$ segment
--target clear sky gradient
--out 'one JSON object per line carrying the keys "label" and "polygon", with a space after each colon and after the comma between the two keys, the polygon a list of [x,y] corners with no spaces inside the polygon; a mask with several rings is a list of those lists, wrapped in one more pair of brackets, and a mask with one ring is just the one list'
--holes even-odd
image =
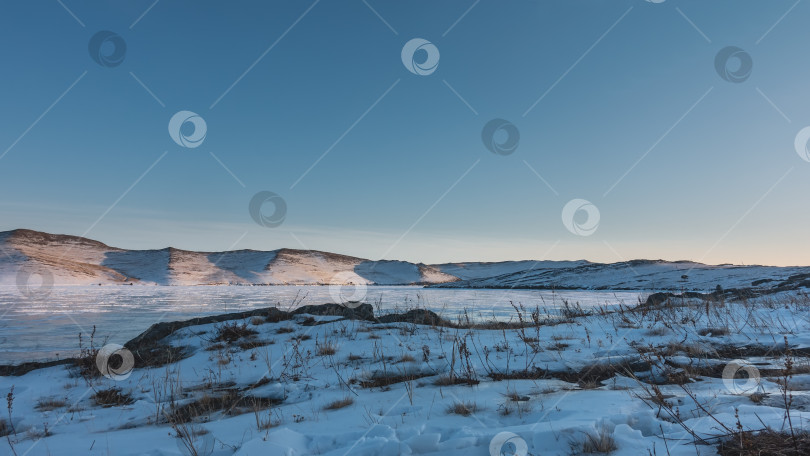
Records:
{"label": "clear sky gradient", "polygon": [[[644,0],[446,1],[119,1],[38,0],[0,4],[0,229],[26,228],[86,236],[123,248],[178,248],[201,250],[301,248],[324,250],[374,259],[400,259],[430,263],[461,260],[574,259],[611,262],[637,258],[688,259],[710,263],[809,264],[810,164],[795,151],[794,138],[810,121],[810,2],[715,0],[649,2]],[[441,52],[437,69],[429,75],[412,74],[401,61],[402,46],[415,37],[430,41]],[[169,118],[183,109],[199,114],[208,127],[200,147],[184,148],[169,137]],[[285,200],[288,214],[281,225],[270,229],[253,222],[247,206],[259,191],[273,191]],[[560,218],[564,205],[574,198],[588,200],[599,209],[599,225],[590,237],[571,233]],[[508,156],[489,152],[482,141],[482,128],[495,117],[509,121],[521,132],[518,148]],[[754,66],[744,82],[726,82],[715,69],[715,56],[726,46],[737,46],[750,56]],[[114,31],[127,45],[121,65],[103,66],[92,59],[87,45],[98,31]],[[100,53],[108,55],[115,44],[107,42]],[[733,73],[741,63],[733,59],[727,66]]]}

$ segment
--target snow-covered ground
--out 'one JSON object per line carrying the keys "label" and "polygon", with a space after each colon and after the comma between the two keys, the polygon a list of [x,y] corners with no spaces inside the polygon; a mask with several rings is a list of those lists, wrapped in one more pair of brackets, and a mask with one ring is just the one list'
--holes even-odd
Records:
{"label": "snow-covered ground", "polygon": [[[706,303],[679,299],[654,309],[614,311],[539,310],[537,322],[522,329],[468,329],[400,323],[376,323],[332,317],[300,315],[285,321],[244,320],[185,327],[159,342],[183,349],[187,358],[166,365],[119,370],[102,355],[100,365],[107,376],[83,377],[65,365],[36,370],[19,377],[0,377],[0,395],[13,394],[13,434],[0,452],[22,455],[75,454],[102,455],[394,455],[401,454],[484,455],[512,454],[565,455],[586,451],[588,443],[597,440],[616,455],[715,455],[716,437],[738,428],[758,430],[768,426],[780,431],[807,426],[810,397],[808,297],[794,292],[743,302]],[[777,380],[788,356],[794,361],[786,390],[792,401],[789,422]],[[100,406],[93,396],[112,387],[131,399],[120,405]],[[735,379],[734,371],[749,373],[750,379]],[[532,321],[531,307],[522,313],[523,320]],[[792,351],[783,351],[786,340]]]}

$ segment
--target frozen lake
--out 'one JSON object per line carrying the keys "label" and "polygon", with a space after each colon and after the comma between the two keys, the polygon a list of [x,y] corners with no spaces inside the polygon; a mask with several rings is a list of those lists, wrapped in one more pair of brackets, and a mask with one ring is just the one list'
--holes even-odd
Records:
{"label": "frozen lake", "polygon": [[[123,344],[156,322],[181,320],[201,316],[275,306],[285,310],[294,305],[333,303],[328,286],[201,286],[187,287],[99,286],[93,287],[55,287],[47,297],[40,299],[25,298],[13,287],[0,288],[0,364],[32,360],[54,359],[70,356],[78,351],[78,336],[80,332],[87,336],[96,325],[96,344],[101,346],[105,342]],[[410,286],[369,286],[363,303],[378,304],[384,313],[416,307],[427,308],[451,319],[466,309],[476,318],[507,320],[515,314],[510,303],[549,308],[561,306],[564,301],[584,307],[626,305],[634,305],[648,294],[639,292],[459,289],[435,289]]]}

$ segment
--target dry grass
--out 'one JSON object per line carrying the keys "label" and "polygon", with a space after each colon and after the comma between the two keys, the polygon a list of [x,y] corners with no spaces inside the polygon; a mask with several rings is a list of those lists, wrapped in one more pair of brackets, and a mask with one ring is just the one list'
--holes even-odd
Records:
{"label": "dry grass", "polygon": [[11,432],[5,420],[1,419],[0,420],[0,437],[3,437],[7,435]]}
{"label": "dry grass", "polygon": [[454,414],[464,416],[469,416],[472,414],[476,413],[479,409],[476,403],[472,402],[462,402],[456,401],[448,407],[447,412],[449,414]]}
{"label": "dry grass", "polygon": [[291,327],[287,326],[285,326],[277,329],[276,332],[278,334],[284,334],[291,333],[295,332],[295,329]]}
{"label": "dry grass", "polygon": [[228,414],[233,415],[237,415],[261,409],[268,408],[281,404],[282,400],[277,399],[248,396],[244,396],[233,390],[228,390],[224,394],[213,396],[206,394],[199,399],[181,406],[174,408],[168,418],[171,423],[187,423],[202,417],[207,419],[213,414],[224,410]]}
{"label": "dry grass", "polygon": [[681,352],[692,358],[696,358],[717,357],[717,353],[712,347],[697,343],[692,343],[686,344],[673,341],[668,344],[664,351],[664,354],[671,355]]}
{"label": "dry grass", "polygon": [[411,363],[416,362],[416,360],[412,355],[408,354],[403,354],[401,358],[396,362],[401,363]]}
{"label": "dry grass", "polygon": [[768,395],[766,393],[756,392],[748,396],[748,397],[753,403],[758,404],[762,402]]}
{"label": "dry grass", "polygon": [[335,355],[338,350],[338,346],[334,343],[330,341],[325,341],[321,344],[316,344],[317,348],[316,355],[319,356],[328,356]]}
{"label": "dry grass", "polygon": [[207,351],[217,351],[224,350],[228,347],[224,344],[220,343],[214,343],[216,344],[211,344],[206,346],[204,349]]}
{"label": "dry grass", "polygon": [[512,380],[537,380],[545,378],[549,375],[547,372],[541,369],[536,368],[531,370],[515,370],[504,373],[494,372],[489,373],[488,375],[493,381]]}
{"label": "dry grass", "polygon": [[406,372],[407,373],[391,373],[381,375],[377,375],[367,380],[359,381],[362,388],[384,387],[398,383],[410,381],[429,376],[434,374],[417,372],[410,373]]}
{"label": "dry grass", "polygon": [[349,406],[354,403],[354,399],[349,396],[347,396],[342,399],[336,400],[325,405],[323,410],[336,410],[344,408]]}
{"label": "dry grass", "polygon": [[795,435],[795,439],[788,433],[782,433],[771,430],[766,430],[758,433],[748,432],[737,433],[719,445],[718,454],[722,456],[759,456],[763,455],[786,456],[797,456],[810,454],[810,433],[799,433]]}
{"label": "dry grass", "polygon": [[241,325],[235,322],[224,324],[216,328],[217,332],[217,335],[214,340],[216,342],[227,342],[231,343],[243,338],[254,336],[259,333],[258,332],[248,327],[247,323],[242,323]]}
{"label": "dry grass", "polygon": [[263,317],[259,316],[255,316],[250,319],[250,323],[255,326],[258,326],[264,324],[267,320]]}
{"label": "dry grass", "polygon": [[434,383],[434,385],[441,386],[445,386],[460,385],[462,384],[471,386],[476,385],[480,383],[477,379],[454,375],[441,375]]}
{"label": "dry grass", "polygon": [[569,442],[572,455],[596,454],[608,454],[616,450],[617,448],[612,432],[606,426],[599,426],[596,430],[584,433],[583,439],[579,441],[573,441]]}
{"label": "dry grass", "polygon": [[528,402],[518,402],[508,401],[501,405],[498,410],[501,416],[510,416],[511,414],[516,412],[520,417],[531,412],[531,404]]}
{"label": "dry grass", "polygon": [[36,409],[40,411],[50,411],[62,408],[66,406],[67,402],[64,400],[51,397],[41,398],[37,401]]}
{"label": "dry grass", "polygon": [[134,402],[132,398],[131,394],[123,392],[120,388],[113,388],[115,387],[97,391],[92,397],[93,401],[98,405],[104,407],[120,406],[132,404]]}
{"label": "dry grass", "polygon": [[507,392],[503,394],[505,398],[510,401],[517,402],[522,402],[529,401],[531,397],[527,396],[521,395],[514,390],[507,390]]}
{"label": "dry grass", "polygon": [[237,343],[238,347],[243,350],[248,350],[257,348],[269,345],[274,344],[274,341],[256,340],[242,340]]}

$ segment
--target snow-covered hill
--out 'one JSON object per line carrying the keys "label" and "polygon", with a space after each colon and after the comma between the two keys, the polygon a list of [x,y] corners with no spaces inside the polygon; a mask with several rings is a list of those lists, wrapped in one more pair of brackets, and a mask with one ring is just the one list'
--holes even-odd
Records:
{"label": "snow-covered hill", "polygon": [[718,284],[724,288],[743,288],[757,286],[767,288],[775,286],[795,276],[810,275],[810,267],[783,267],[720,265],[715,266],[686,261],[671,262],[659,260],[635,260],[625,262],[606,264],[583,262],[569,266],[550,267],[540,262],[534,267],[489,277],[475,277],[455,282],[435,285],[442,287],[477,288],[532,288],[634,290],[714,290]]}
{"label": "snow-covered hill", "polygon": [[54,285],[86,285],[102,283],[135,283],[149,285],[265,284],[272,285],[284,284],[299,285],[339,283],[399,285],[450,282],[458,279],[431,266],[398,261],[372,261],[354,257],[323,252],[286,249],[271,251],[242,250],[223,252],[196,252],[169,248],[158,250],[125,250],[108,246],[99,242],[75,236],[55,235],[27,230],[0,232],[0,285],[15,285],[20,274],[27,273],[52,276]]}
{"label": "snow-covered hill", "polygon": [[712,290],[718,285],[727,288],[759,286],[771,287],[796,275],[810,275],[810,267],[779,267],[722,265],[714,266],[682,261],[677,262],[641,260],[609,264],[580,261],[540,261],[470,262],[429,265],[398,261],[376,261],[325,252],[288,249],[269,251],[242,250],[223,252],[198,252],[167,248],[159,250],[126,250],[108,246],[100,242],[75,236],[57,235],[27,230],[0,232],[0,285],[13,285],[27,273],[53,277],[54,285],[80,285],[120,283],[134,283],[148,285],[210,285],[219,284],[306,285],[335,283],[340,284],[397,285],[420,284],[447,287],[476,288],[530,288],[660,290]]}

